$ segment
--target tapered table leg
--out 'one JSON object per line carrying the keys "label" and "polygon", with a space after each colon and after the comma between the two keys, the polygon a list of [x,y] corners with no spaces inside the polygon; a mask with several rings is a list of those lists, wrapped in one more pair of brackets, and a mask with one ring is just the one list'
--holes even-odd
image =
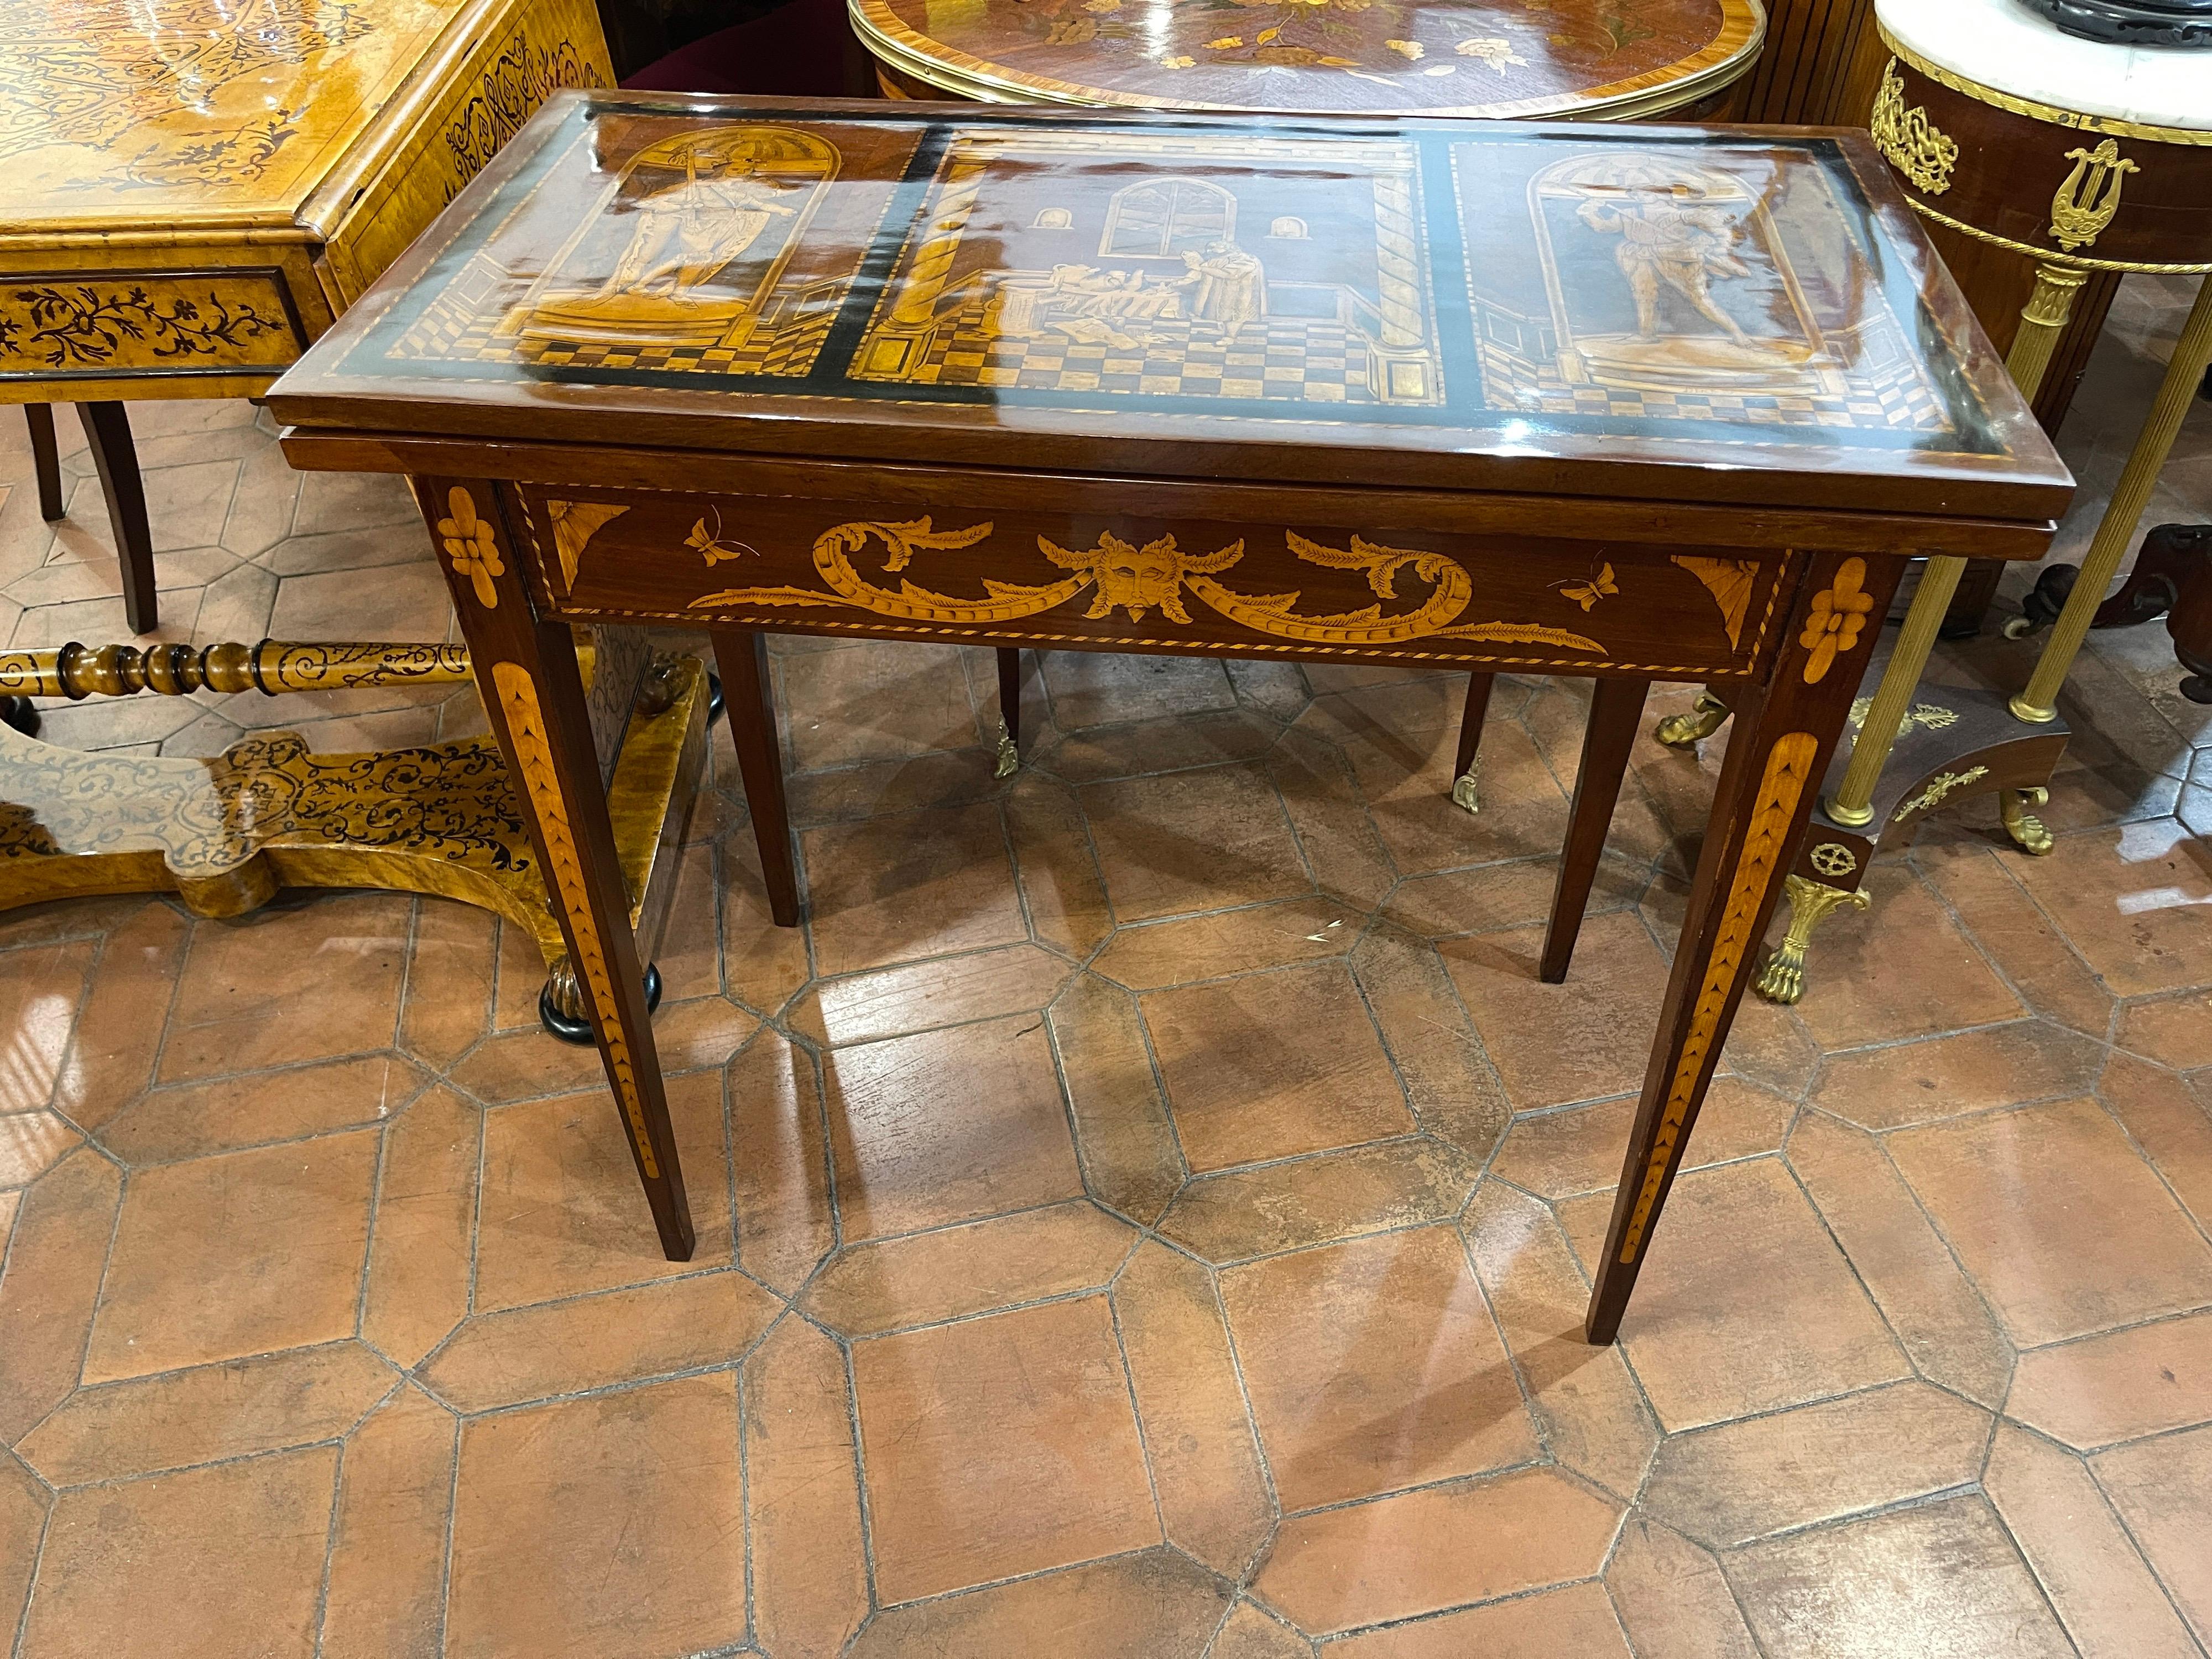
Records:
{"label": "tapered table leg", "polygon": [[1562,856],[1540,969],[1540,980],[1557,984],[1565,978],[1609,830],[1650,684],[1649,680],[1601,678],[1595,681],[1571,811],[1568,837]]}
{"label": "tapered table leg", "polygon": [[994,775],[1002,778],[1012,775],[1018,768],[1021,727],[1021,653],[1018,647],[1000,647],[995,651],[1000,714]]}
{"label": "tapered table leg", "polygon": [[58,443],[52,408],[48,404],[31,404],[23,405],[32,447],[41,518],[51,523],[65,516],[65,501],[63,495]]}
{"label": "tapered table leg", "polygon": [[1451,794],[1453,802],[1471,813],[1480,810],[1479,780],[1479,749],[1495,683],[1495,675],[1477,672],[1470,674],[1460,729]]}
{"label": "tapered table leg", "polygon": [[690,1260],[696,1243],[629,915],[629,904],[605,795],[572,635],[566,625],[537,619],[520,577],[521,564],[501,516],[495,484],[420,477],[416,484],[459,619],[489,720],[520,796],[662,1248],[669,1260]]}
{"label": "tapered table leg", "polygon": [[76,404],[103,491],[119,561],[127,625],[137,634],[152,633],[159,625],[155,578],[143,486],[125,405],[118,401]]}
{"label": "tapered table leg", "polygon": [[1700,855],[1586,1320],[1587,1337],[1598,1344],[1613,1340],[1705,1095],[1795,852],[1841,732],[1876,629],[1896,589],[1901,559],[1866,560],[1820,555],[1803,584],[1770,682],[1734,698],[1735,722]]}
{"label": "tapered table leg", "polygon": [[724,690],[726,711],[754,827],[773,922],[784,927],[799,926],[800,908],[765,635],[756,630],[716,629],[710,634]]}

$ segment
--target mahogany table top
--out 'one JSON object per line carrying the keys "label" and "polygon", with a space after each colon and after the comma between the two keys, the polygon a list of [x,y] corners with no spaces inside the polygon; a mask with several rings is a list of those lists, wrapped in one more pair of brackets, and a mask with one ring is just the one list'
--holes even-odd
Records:
{"label": "mahogany table top", "polygon": [[1759,0],[850,0],[849,13],[856,34],[884,63],[945,92],[988,101],[1272,111],[1445,113],[1498,118],[1559,115],[1624,117],[1681,107],[1727,85],[1756,61],[1765,25]]}
{"label": "mahogany table top", "polygon": [[317,428],[949,465],[1071,469],[1089,474],[1534,492],[2042,522],[2061,509],[2071,484],[1863,136],[1802,131],[1332,121],[934,106],[561,94],[271,393],[281,418]]}

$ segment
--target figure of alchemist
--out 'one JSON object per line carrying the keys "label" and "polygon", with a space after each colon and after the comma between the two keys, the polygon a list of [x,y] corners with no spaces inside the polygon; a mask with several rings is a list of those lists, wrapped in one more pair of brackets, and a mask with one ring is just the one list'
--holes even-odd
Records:
{"label": "figure of alchemist", "polygon": [[1266,276],[1261,261],[1229,239],[1215,239],[1206,244],[1202,255],[1187,251],[1182,256],[1189,271],[1178,283],[1195,283],[1196,291],[1190,311],[1194,319],[1219,325],[1231,341],[1246,324],[1263,321],[1266,315]]}
{"label": "figure of alchemist", "polygon": [[1577,215],[1594,230],[1621,235],[1613,256],[1630,288],[1637,310],[1638,338],[1648,342],[1657,338],[1657,306],[1662,281],[1741,346],[1753,343],[1740,324],[1717,304],[1709,288],[1712,277],[1748,276],[1750,269],[1732,252],[1737,230],[1734,218],[1723,209],[1690,204],[1670,194],[1639,191],[1631,197],[1597,197],[1583,202]]}
{"label": "figure of alchemist", "polygon": [[680,298],[696,289],[745,252],[777,216],[793,217],[796,210],[778,201],[778,189],[746,172],[701,178],[696,155],[688,155],[684,179],[646,197],[631,210],[634,225],[628,245],[593,299],[646,295]]}

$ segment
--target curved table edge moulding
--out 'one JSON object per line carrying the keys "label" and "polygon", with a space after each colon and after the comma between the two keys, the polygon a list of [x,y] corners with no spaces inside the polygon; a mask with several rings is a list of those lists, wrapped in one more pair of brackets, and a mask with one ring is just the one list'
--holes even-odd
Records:
{"label": "curved table edge moulding", "polygon": [[[1181,99],[1077,82],[1016,70],[936,40],[900,20],[887,0],[848,0],[847,16],[854,33],[880,66],[954,99],[991,104],[1231,112],[1283,115],[1310,114],[1503,120],[1570,118],[1624,122],[1691,109],[1735,85],[1756,67],[1766,42],[1770,21],[1763,0],[1719,0],[1724,13],[1722,28],[1707,45],[1671,64],[1621,80],[1537,97],[1462,105],[1351,110],[1315,103],[1310,107],[1249,105],[1215,100]],[[878,76],[886,96],[912,96],[889,77]]]}

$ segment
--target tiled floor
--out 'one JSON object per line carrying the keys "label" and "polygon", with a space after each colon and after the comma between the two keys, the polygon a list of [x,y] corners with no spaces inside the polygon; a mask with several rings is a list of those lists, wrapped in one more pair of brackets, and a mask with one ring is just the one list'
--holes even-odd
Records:
{"label": "tiled floor", "polygon": [[[2057,852],[2027,860],[1972,814],[1875,871],[1876,908],[1828,923],[1800,1010],[1748,1003],[1618,1349],[1579,1342],[1585,1289],[1715,762],[1642,744],[1571,983],[1547,988],[1532,973],[1583,717],[1571,686],[1502,687],[1476,820],[1446,804],[1456,678],[1054,655],[1031,660],[1030,764],[994,783],[989,659],[948,649],[785,643],[778,658],[812,924],[770,929],[730,765],[695,819],[658,1022],[701,1242],[691,1264],[661,1261],[593,1058],[539,1035],[531,948],[449,902],[327,895],[222,925],[154,899],[59,903],[0,921],[0,1636],[31,1657],[767,1655],[975,1659],[1386,1659],[2203,1654],[2212,1622],[2212,712],[2180,702],[2162,629],[2099,637],[2070,696],[2081,736],[2051,809]],[[141,410],[174,633],[441,635],[447,612],[402,491],[385,483],[291,476],[242,407]],[[94,703],[49,713],[57,741],[209,750],[247,723],[304,722],[322,747],[420,739],[471,719],[462,697]],[[18,423],[0,416],[0,577],[19,641],[122,636],[96,514],[50,538],[37,523]],[[2131,289],[2069,442],[2093,485],[2108,483],[2173,315],[2173,285]],[[2159,516],[2212,510],[2212,408],[2199,409]],[[1985,639],[1942,672],[2016,684],[2033,647]]]}

